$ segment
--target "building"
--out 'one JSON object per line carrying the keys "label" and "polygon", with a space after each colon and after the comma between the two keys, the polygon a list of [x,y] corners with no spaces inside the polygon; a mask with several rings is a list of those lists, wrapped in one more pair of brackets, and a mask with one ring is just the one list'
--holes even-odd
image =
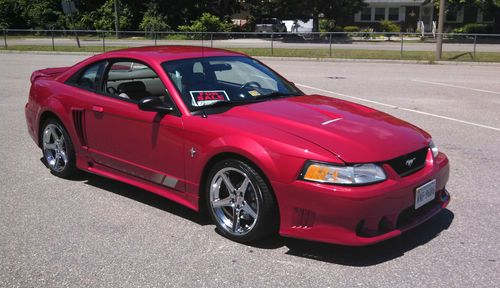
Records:
{"label": "building", "polygon": [[[434,5],[434,1],[424,0],[408,0],[404,1],[398,0],[365,0],[367,6],[354,15],[354,25],[361,27],[371,27],[377,30],[379,21],[388,20],[396,22],[400,24],[403,32],[411,32],[416,31],[418,22],[422,21],[426,32],[432,31],[434,22],[438,19],[438,12]],[[484,13],[477,7],[472,7],[468,8],[462,7],[458,9],[447,11],[445,22],[445,32],[450,32],[455,28],[460,27],[469,23],[482,23],[492,25],[492,31],[500,33],[500,9],[491,14]]]}

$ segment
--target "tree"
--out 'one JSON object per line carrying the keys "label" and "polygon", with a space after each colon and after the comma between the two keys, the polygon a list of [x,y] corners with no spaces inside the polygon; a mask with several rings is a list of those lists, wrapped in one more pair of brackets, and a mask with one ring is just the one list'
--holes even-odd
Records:
{"label": "tree", "polygon": [[147,3],[148,9],[144,14],[143,18],[139,26],[141,30],[153,32],[154,31],[161,31],[170,30],[170,26],[167,23],[167,17],[159,12],[158,3],[154,2]]}
{"label": "tree", "polygon": [[44,29],[57,28],[65,25],[65,17],[61,8],[60,7],[60,1],[56,0],[34,0],[32,1],[26,1],[25,11],[25,15],[27,22],[28,27],[35,29]]}
{"label": "tree", "polygon": [[[496,10],[496,9],[500,9],[500,0],[447,0],[446,7],[446,11],[456,11],[460,9],[465,6],[466,7],[477,7],[481,9],[482,11],[487,12],[492,12]],[[435,1],[436,8],[438,8],[439,2],[440,1]]]}
{"label": "tree", "polygon": [[24,16],[25,8],[20,1],[12,0],[0,0],[0,28],[26,28],[27,26],[26,20]]}
{"label": "tree", "polygon": [[[114,0],[106,0],[99,8],[95,10],[88,13],[82,13],[80,20],[80,24],[81,28],[87,29],[108,30],[115,30],[114,19]],[[132,28],[132,24],[131,22],[132,16],[132,12],[126,4],[122,3],[120,7],[119,24],[119,29],[124,30]]]}

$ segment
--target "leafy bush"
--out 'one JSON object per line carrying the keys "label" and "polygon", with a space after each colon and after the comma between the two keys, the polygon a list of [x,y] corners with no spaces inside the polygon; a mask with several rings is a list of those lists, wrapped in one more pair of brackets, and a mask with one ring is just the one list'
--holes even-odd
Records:
{"label": "leafy bush", "polygon": [[380,28],[382,32],[400,32],[401,28],[398,24],[388,20],[384,20],[379,23],[380,24]]}
{"label": "leafy bush", "polygon": [[[379,23],[380,24],[380,28],[382,31],[383,32],[400,32],[401,30],[401,29],[400,25],[388,20],[384,20]],[[392,33],[385,34],[388,38],[389,41],[391,37],[392,36],[396,35]]]}
{"label": "leafy bush", "polygon": [[336,32],[335,30],[336,26],[334,20],[326,19],[320,19],[319,24],[319,31],[322,32]]}
{"label": "leafy bush", "polygon": [[178,26],[178,30],[184,32],[230,32],[233,28],[234,25],[231,22],[222,20],[218,17],[209,13],[203,13],[200,17],[191,23],[191,25],[182,25]]}
{"label": "leafy bush", "polygon": [[360,30],[361,29],[357,26],[345,26],[344,29],[345,32],[359,32]]}
{"label": "leafy bush", "polygon": [[361,32],[355,35],[357,36],[361,36],[362,38],[369,39],[373,38],[373,35],[374,29],[370,27],[363,27],[365,28],[360,28],[359,32]]}
{"label": "leafy bush", "polygon": [[473,23],[471,23],[455,29],[451,32],[455,33],[476,34],[485,34],[492,33],[493,28],[491,25],[485,24]]}

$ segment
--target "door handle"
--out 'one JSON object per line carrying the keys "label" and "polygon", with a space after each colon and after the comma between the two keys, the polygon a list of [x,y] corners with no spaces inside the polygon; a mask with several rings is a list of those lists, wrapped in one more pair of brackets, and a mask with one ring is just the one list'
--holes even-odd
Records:
{"label": "door handle", "polygon": [[103,112],[104,108],[103,110],[103,107],[97,106],[92,106],[92,110],[96,112]]}

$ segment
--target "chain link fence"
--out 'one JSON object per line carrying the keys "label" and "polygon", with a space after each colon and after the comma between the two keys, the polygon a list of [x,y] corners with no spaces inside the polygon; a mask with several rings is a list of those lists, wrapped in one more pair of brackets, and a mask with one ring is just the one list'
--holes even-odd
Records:
{"label": "chain link fence", "polygon": [[[194,45],[208,47],[232,49],[259,56],[285,56],[351,58],[414,59],[429,59],[433,57],[436,47],[436,35],[431,33],[337,32],[301,33],[219,32],[130,31],[75,30],[41,30],[3,29],[3,49],[22,50],[77,51],[102,52],[120,48],[144,46],[173,45]],[[444,60],[467,60],[500,61],[500,34],[449,34],[443,34],[444,41],[443,50]]]}

